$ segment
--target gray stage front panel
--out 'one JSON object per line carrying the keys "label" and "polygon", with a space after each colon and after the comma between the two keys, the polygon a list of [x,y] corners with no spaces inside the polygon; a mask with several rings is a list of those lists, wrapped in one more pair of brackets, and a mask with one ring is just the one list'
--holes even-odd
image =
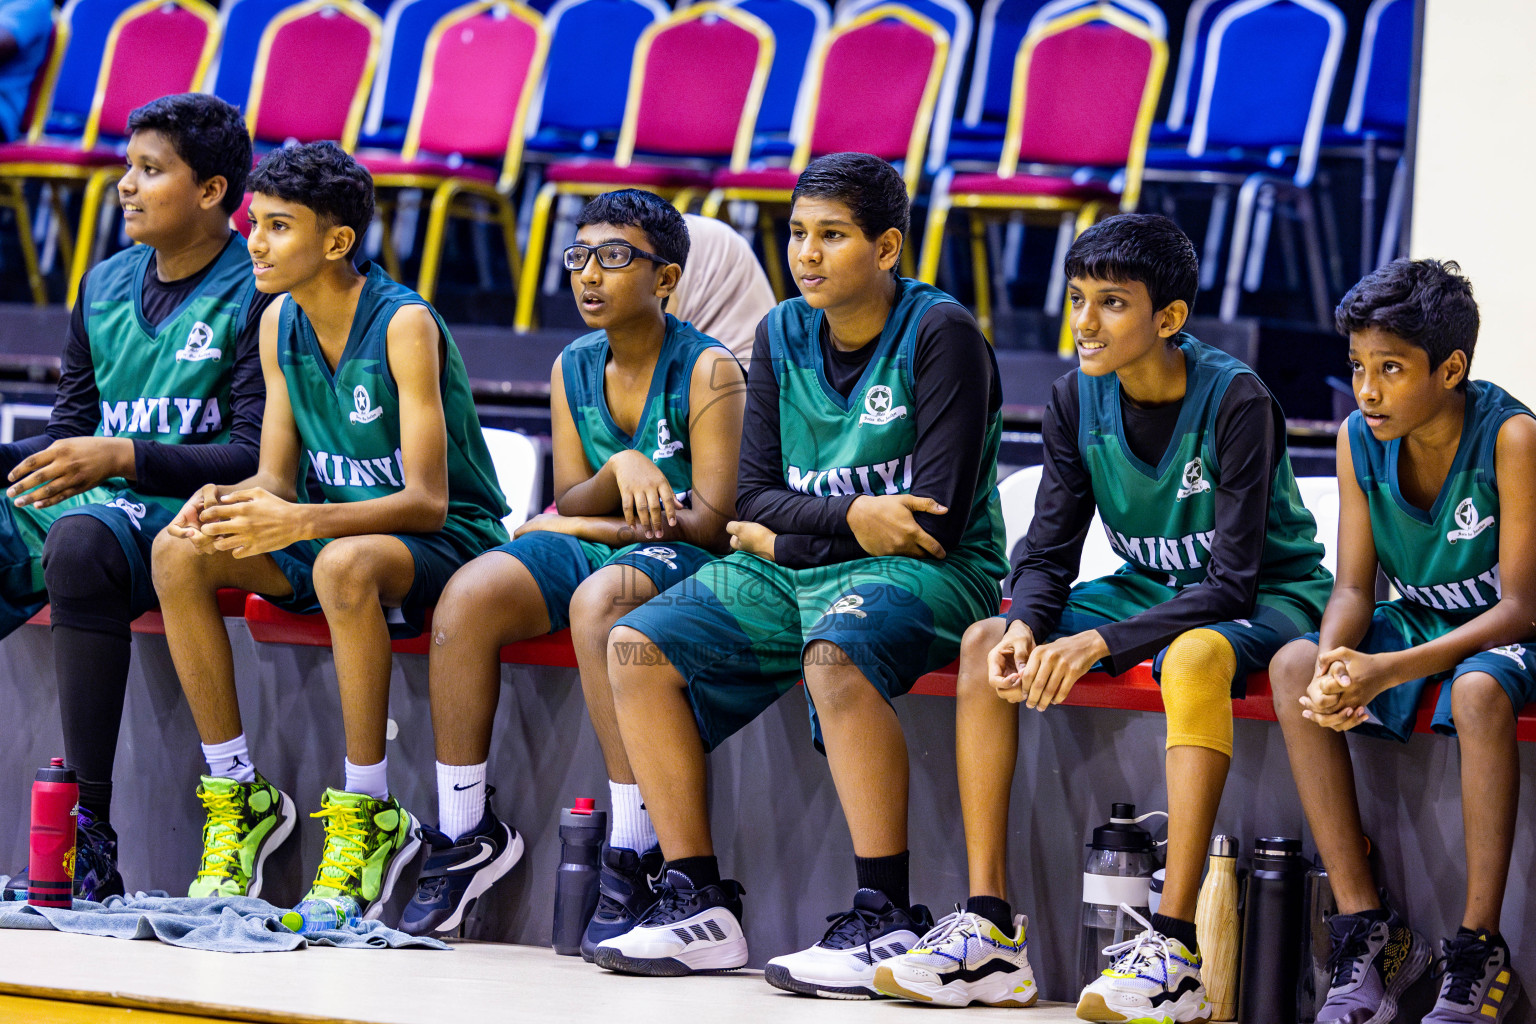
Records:
{"label": "gray stage front panel", "polygon": [[[722,869],[745,885],[745,923],[754,966],[819,939],[826,915],[850,904],[854,885],[851,844],[824,759],[811,746],[803,693],[799,688],[712,755],[710,800]],[[1164,737],[1162,716],[1115,710],[1054,708],[1045,713],[1021,712],[1021,761],[1015,774],[1010,875],[1013,905],[1031,918],[1031,958],[1046,999],[1072,999],[1084,842],[1115,801],[1133,801],[1140,811],[1166,807],[1161,767]],[[550,940],[559,810],[580,795],[608,804],[602,763],[574,670],[506,666],[490,770],[498,812],[524,834],[529,850],[512,875],[485,897],[469,923],[472,937],[540,945]],[[194,793],[203,762],[163,637],[136,637],[112,815],[122,837],[122,870],[131,887],[183,891],[196,867],[202,818]],[[269,860],[265,896],[278,904],[300,898],[318,859],[323,833],[310,817],[325,786],[341,784],[344,749],[329,650],[254,643],[241,620],[230,620],[245,725],[259,769],[297,799],[300,838]],[[1417,735],[1407,746],[1353,738],[1365,822],[1381,849],[1385,882],[1409,905],[1413,925],[1436,941],[1459,923],[1464,881],[1458,761],[1454,739]],[[896,702],[910,749],[913,896],[941,915],[965,897],[965,862],[954,761],[953,700],[910,696]],[[15,823],[0,836],[0,873],[25,864],[28,790],[35,769],[62,752],[48,630],[25,625],[0,645],[0,720],[7,723],[8,742],[0,746],[0,820]],[[1218,828],[1241,837],[1245,854],[1257,834],[1306,834],[1280,731],[1271,723],[1238,721],[1234,766],[1219,813]],[[436,819],[426,658],[400,655],[394,670],[391,715],[399,730],[389,744],[393,790],[416,815]],[[1522,975],[1536,983],[1536,895],[1531,880],[1536,744],[1521,744],[1523,802],[1503,926]],[[1536,1021],[1525,1002],[1513,1021]]]}

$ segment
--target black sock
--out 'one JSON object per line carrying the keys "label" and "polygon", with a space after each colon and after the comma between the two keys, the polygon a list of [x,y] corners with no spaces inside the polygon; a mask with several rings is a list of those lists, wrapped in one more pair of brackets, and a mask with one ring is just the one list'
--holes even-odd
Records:
{"label": "black sock", "polygon": [[1014,934],[1013,913],[1008,901],[993,896],[972,896],[967,899],[966,911],[980,916],[988,920],[1003,934],[1012,938]]}
{"label": "black sock", "polygon": [[1197,931],[1194,923],[1170,917],[1160,914],[1154,914],[1152,921],[1153,929],[1170,938],[1178,940],[1192,953],[1198,954]]}
{"label": "black sock", "polygon": [[1380,921],[1384,922],[1390,920],[1391,914],[1387,908],[1383,907],[1379,907],[1360,912],[1356,916],[1374,923]]}
{"label": "black sock", "polygon": [[676,871],[686,876],[695,888],[700,889],[721,882],[721,877],[717,858],[712,855],[683,858],[667,862],[667,870]]}
{"label": "black sock", "polygon": [[909,909],[909,871],[910,851],[905,851],[895,855],[871,858],[855,857],[857,887],[881,891],[898,909]]}
{"label": "black sock", "polygon": [[110,809],[113,785],[110,781],[100,782],[82,779],[78,782],[79,804],[82,809],[88,811],[95,822],[100,825],[110,824]]}

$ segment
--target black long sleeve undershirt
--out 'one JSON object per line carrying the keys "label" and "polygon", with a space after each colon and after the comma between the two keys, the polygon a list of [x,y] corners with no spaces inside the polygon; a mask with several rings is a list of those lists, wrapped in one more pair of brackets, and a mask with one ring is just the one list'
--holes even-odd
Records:
{"label": "black long sleeve undershirt", "polygon": [[[915,521],[948,551],[959,546],[978,484],[988,420],[1001,406],[1001,391],[992,351],[967,311],[948,302],[931,308],[920,320],[913,358],[916,433],[911,494],[933,499],[951,511],[943,516],[917,512]],[[776,531],[775,562],[789,568],[804,568],[868,557],[848,526],[847,513],[856,496],[817,497],[788,489],[784,478],[780,440],[779,385],[771,361],[766,321],[758,326],[749,372],[738,487],[737,516]],[[875,350],[874,343],[849,353],[837,350],[824,330],[820,340],[825,373],[834,390],[846,397],[857,383]]]}
{"label": "black long sleeve undershirt", "polygon": [[[1216,417],[1215,442],[1222,479],[1215,489],[1215,533],[1206,580],[1133,617],[1097,628],[1109,650],[1110,671],[1123,673],[1190,629],[1242,617],[1251,611],[1258,588],[1272,482],[1285,443],[1277,423],[1278,407],[1257,377],[1245,374],[1234,379],[1223,397]],[[1007,580],[1012,599],[1008,622],[1023,620],[1041,642],[1055,629],[1079,566],[1082,547],[1095,510],[1091,481],[1078,447],[1078,390],[1075,370],[1054,383],[1043,427],[1045,459],[1037,502],[1020,561]],[[1121,393],[1121,406],[1133,450],[1142,460],[1156,465],[1172,437],[1179,403],[1153,409],[1138,409]]]}
{"label": "black long sleeve undershirt", "polygon": [[[149,440],[134,440],[136,489],[144,493],[183,497],[207,483],[233,483],[253,475],[259,461],[260,425],[266,401],[259,354],[259,328],[262,315],[273,296],[258,292],[253,298],[248,317],[237,338],[235,348],[235,367],[231,384],[231,432],[227,444],[166,444]],[[57,440],[94,435],[101,420],[100,398],[82,299],[74,307],[52,414],[45,433],[12,444],[0,445],[0,469],[7,473],[14,465]],[[143,286],[143,313],[153,327],[168,317],[205,278],[214,262],[195,274],[172,282],[159,281],[156,258],[147,262]],[[85,295],[84,278],[79,293]]]}

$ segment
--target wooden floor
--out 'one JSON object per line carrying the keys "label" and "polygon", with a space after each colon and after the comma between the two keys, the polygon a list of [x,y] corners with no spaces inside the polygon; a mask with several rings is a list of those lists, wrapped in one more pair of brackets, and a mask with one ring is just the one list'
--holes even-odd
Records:
{"label": "wooden floor", "polygon": [[[212,1019],[266,1024],[444,1024],[452,1021],[581,1024],[666,1024],[703,1019],[734,1024],[754,1022],[916,1021],[914,1014],[936,1011],[897,1001],[847,1002],[796,997],[769,987],[757,971],[681,979],[619,977],[542,948],[482,943],[456,943],[452,952],[310,948],[293,953],[225,954],[185,950],[150,941],[130,941],[30,931],[0,931],[0,1020],[8,1024],[185,1024]],[[1012,1012],[1030,1024],[1064,1024],[1075,1019],[1068,1004],[1043,1004],[1026,1011],[974,1010],[990,1019]]]}

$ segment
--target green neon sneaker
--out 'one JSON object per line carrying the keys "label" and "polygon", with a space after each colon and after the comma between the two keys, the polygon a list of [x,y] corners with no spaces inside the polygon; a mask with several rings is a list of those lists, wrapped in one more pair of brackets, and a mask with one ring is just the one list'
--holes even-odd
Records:
{"label": "green neon sneaker", "polygon": [[202,776],[197,793],[206,810],[206,821],[203,831],[203,851],[197,876],[189,888],[189,897],[259,896],[262,888],[262,869],[266,858],[292,834],[296,816],[292,800],[258,774],[254,783],[242,783],[222,777]]}
{"label": "green neon sneaker", "polygon": [[351,896],[363,909],[363,919],[378,919],[402,871],[410,864],[421,844],[415,833],[419,823],[392,797],[387,800],[329,788],[322,798],[322,809],[310,816],[325,819],[326,839],[316,879],[305,900]]}

